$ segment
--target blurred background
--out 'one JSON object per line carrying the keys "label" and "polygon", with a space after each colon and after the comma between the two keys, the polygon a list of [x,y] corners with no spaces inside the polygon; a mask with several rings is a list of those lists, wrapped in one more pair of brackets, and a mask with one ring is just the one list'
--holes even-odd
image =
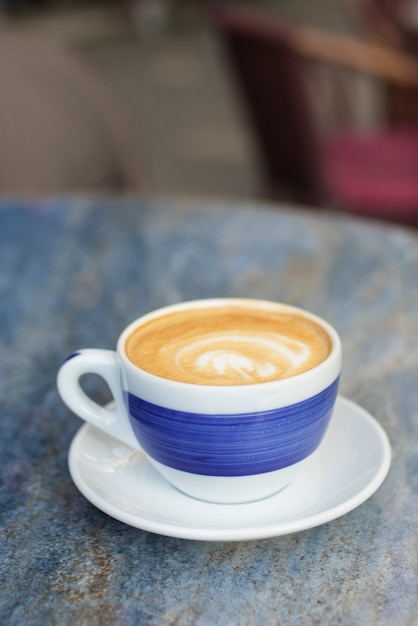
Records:
{"label": "blurred background", "polygon": [[[251,136],[248,130],[217,44],[209,28],[199,0],[125,0],[0,0],[4,12],[21,33],[68,46],[101,73],[116,91],[131,115],[141,163],[141,187],[156,193],[213,195],[227,197],[257,197],[260,192]],[[293,21],[316,25],[341,32],[353,30],[352,10],[344,0],[256,0],[248,4],[274,12]]]}
{"label": "blurred background", "polygon": [[[116,189],[174,195],[196,195],[229,198],[263,198],[270,196],[261,182],[262,165],[255,145],[256,135],[250,125],[220,42],[208,19],[208,11],[225,4],[222,0],[0,0],[0,79],[3,83],[0,101],[0,192],[37,191],[43,192]],[[418,216],[418,136],[412,135],[390,138],[388,142],[366,146],[347,142],[331,156],[331,164],[339,157],[351,160],[352,179],[344,181],[345,168],[332,174],[337,195],[343,186],[343,204],[357,211],[364,199],[367,206],[359,212],[377,214],[392,191],[400,188],[399,175],[390,190],[381,192],[381,181],[388,181],[388,173],[409,171],[406,213]],[[380,34],[372,29],[380,24],[372,13],[367,31],[369,5],[379,5],[386,14],[401,0],[248,0],[239,4],[280,19],[287,25],[315,27],[325,33],[370,42],[380,38],[386,48],[401,49],[384,21]],[[376,91],[376,79],[388,73],[403,85],[410,81],[416,91],[418,74],[412,55],[406,61],[377,55],[343,42],[330,42],[309,37],[300,39],[304,54],[318,56],[328,64],[333,54],[343,67],[352,62],[366,69],[366,80],[358,81],[355,95],[337,96],[345,109],[349,98],[355,99],[360,127],[371,129],[382,116],[382,92]],[[357,181],[362,166],[353,169],[360,148],[360,158],[365,164],[372,155],[370,170],[376,178],[373,190],[365,190],[364,181]],[[401,166],[375,161],[384,151],[404,160]],[[393,205],[397,211],[398,196],[393,196],[385,212],[393,220]],[[399,115],[385,119],[395,128],[396,116],[411,128],[411,119]],[[316,203],[315,189],[301,201]],[[323,98],[319,100],[319,112],[328,120]],[[60,60],[60,50],[66,50],[70,58]],[[277,92],[277,104],[287,91]],[[280,189],[274,189],[274,199],[280,198]],[[353,200],[351,190],[358,194]],[[288,147],[294,138],[286,140]]]}

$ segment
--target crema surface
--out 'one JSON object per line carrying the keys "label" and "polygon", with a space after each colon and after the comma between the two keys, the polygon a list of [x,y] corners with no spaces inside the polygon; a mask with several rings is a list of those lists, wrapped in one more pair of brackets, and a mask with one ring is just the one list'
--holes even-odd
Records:
{"label": "crema surface", "polygon": [[332,344],[327,333],[313,321],[299,314],[287,313],[237,306],[223,306],[221,307],[193,308],[172,312],[151,320],[134,330],[126,342],[126,352],[132,362],[145,371],[164,378],[187,383],[209,385],[246,385],[273,381],[291,377],[313,368],[328,357]]}

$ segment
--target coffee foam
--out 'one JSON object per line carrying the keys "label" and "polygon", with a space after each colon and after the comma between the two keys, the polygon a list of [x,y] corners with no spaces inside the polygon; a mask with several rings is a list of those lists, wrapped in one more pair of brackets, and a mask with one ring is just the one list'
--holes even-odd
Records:
{"label": "coffee foam", "polygon": [[126,351],[129,358],[135,365],[157,376],[181,382],[208,385],[245,385],[273,381],[291,377],[313,368],[324,360],[330,352],[331,342],[326,332],[317,324],[301,314],[230,305],[218,307],[193,308],[171,312],[151,320],[134,330],[126,342]]}

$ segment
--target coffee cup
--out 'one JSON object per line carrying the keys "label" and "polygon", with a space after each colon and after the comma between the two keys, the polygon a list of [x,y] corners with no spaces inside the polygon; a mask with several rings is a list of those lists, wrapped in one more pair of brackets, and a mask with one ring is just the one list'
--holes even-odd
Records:
{"label": "coffee cup", "polygon": [[[327,429],[334,409],[341,366],[341,342],[335,329],[321,318],[307,311],[289,305],[261,300],[240,298],[218,298],[174,304],[144,315],[128,326],[119,337],[116,350],[86,349],[73,353],[60,368],[57,381],[59,393],[69,408],[81,418],[128,446],[140,449],[157,471],[177,489],[194,498],[219,503],[241,503],[263,499],[279,491],[296,479],[319,446]],[[102,406],[93,401],[80,386],[80,377],[89,373],[97,374],[107,382],[114,399],[112,405]]]}

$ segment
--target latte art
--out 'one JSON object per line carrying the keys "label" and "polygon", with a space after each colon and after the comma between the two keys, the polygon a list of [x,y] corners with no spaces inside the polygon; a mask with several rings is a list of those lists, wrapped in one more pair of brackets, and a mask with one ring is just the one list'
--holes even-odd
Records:
{"label": "latte art", "polygon": [[261,381],[293,376],[298,370],[309,358],[310,352],[308,347],[299,341],[277,333],[258,331],[253,331],[251,336],[240,331],[208,333],[205,337],[192,342],[185,347],[177,349],[175,341],[166,349],[174,352],[176,365],[182,371],[189,371],[192,375],[198,372],[200,376],[209,379],[223,377],[229,380],[240,380],[241,384],[256,383]]}
{"label": "latte art", "polygon": [[327,358],[331,348],[330,338],[322,327],[301,314],[278,309],[264,309],[258,306],[231,305],[227,306],[180,309],[152,319],[135,329],[127,339],[125,347],[128,358],[140,368],[154,375],[180,382],[208,385],[247,385],[274,381],[291,377],[311,369]]}

